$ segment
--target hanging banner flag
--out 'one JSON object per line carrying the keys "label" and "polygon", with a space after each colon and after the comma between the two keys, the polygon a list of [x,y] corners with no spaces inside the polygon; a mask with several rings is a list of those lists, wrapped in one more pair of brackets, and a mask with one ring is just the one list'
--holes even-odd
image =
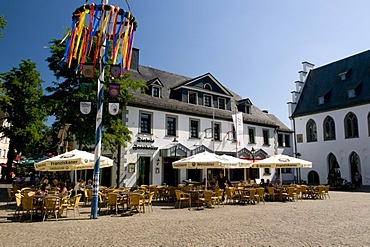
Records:
{"label": "hanging banner flag", "polygon": [[119,103],[109,103],[109,113],[112,115],[117,115],[119,111]]}
{"label": "hanging banner flag", "polygon": [[243,143],[244,145],[243,131],[244,133],[243,126],[243,117],[242,112],[238,112],[240,113],[234,114],[232,115],[234,126],[236,131],[237,145],[238,148],[244,146]]}
{"label": "hanging banner flag", "polygon": [[109,84],[109,93],[110,97],[111,97],[115,98],[119,96],[120,92],[120,85],[118,84]]}
{"label": "hanging banner flag", "polygon": [[92,83],[81,83],[80,90],[82,93],[86,94],[90,94],[92,91]]}
{"label": "hanging banner flag", "polygon": [[86,114],[85,115],[90,113],[91,111],[91,102],[80,102],[80,110],[82,114]]}

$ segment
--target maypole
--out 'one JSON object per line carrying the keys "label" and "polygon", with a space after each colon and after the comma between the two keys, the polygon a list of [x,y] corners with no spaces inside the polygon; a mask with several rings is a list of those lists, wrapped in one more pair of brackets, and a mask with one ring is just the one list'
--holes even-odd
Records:
{"label": "maypole", "polygon": [[[66,42],[66,47],[63,61],[67,64],[68,68],[75,66],[76,73],[80,73],[90,78],[94,78],[94,69],[98,63],[99,69],[99,74],[97,82],[97,107],[95,137],[95,160],[93,176],[93,184],[91,210],[90,219],[97,219],[98,207],[98,200],[100,173],[100,163],[102,143],[103,98],[104,92],[104,83],[105,67],[109,56],[111,60],[110,70],[112,77],[118,78],[128,70],[130,66],[133,44],[133,37],[137,27],[137,23],[131,13],[124,10],[116,6],[108,5],[108,0],[102,0],[102,4],[98,5],[92,4],[86,4],[76,9],[73,13],[71,30],[68,38]],[[82,114],[88,114],[89,110],[84,110],[80,107]],[[114,112],[109,111],[113,115],[117,114],[117,110]],[[90,102],[81,102],[88,106]],[[95,49],[92,48],[95,41]],[[111,48],[111,54],[107,51]]]}

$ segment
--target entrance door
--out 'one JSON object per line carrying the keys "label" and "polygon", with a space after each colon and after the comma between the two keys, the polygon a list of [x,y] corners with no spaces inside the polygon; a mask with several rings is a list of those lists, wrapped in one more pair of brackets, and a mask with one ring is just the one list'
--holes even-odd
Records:
{"label": "entrance door", "polygon": [[179,182],[179,169],[173,169],[172,164],[174,162],[177,160],[178,160],[178,158],[174,158],[169,157],[165,158],[164,157],[163,174],[163,183],[167,185],[173,186],[177,186]]}
{"label": "entrance door", "polygon": [[150,183],[150,171],[151,157],[140,156],[138,162],[138,175],[136,184],[140,186],[141,185],[149,185]]}

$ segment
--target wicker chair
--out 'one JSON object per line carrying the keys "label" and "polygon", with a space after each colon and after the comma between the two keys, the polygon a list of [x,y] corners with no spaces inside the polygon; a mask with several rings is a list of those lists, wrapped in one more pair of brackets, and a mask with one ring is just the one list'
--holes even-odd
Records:
{"label": "wicker chair", "polygon": [[155,193],[154,192],[150,192],[148,196],[147,197],[146,199],[145,197],[145,206],[146,204],[148,208],[148,212],[150,212],[150,209],[153,213],[152,202],[152,201],[154,197]]}
{"label": "wicker chair", "polygon": [[190,210],[191,206],[191,195],[188,193],[183,192],[180,190],[175,190],[176,199],[175,208],[176,208],[177,203],[179,208],[181,207],[181,202],[186,201],[184,202],[188,202],[189,208]]}
{"label": "wicker chair", "polygon": [[70,201],[69,205],[65,208],[66,212],[66,217],[68,216],[68,212],[69,210],[73,210],[74,212],[74,217],[76,217],[76,210],[78,213],[78,215],[80,215],[79,204],[80,200],[82,195],[80,194],[73,196],[70,200]]}
{"label": "wicker chair", "polygon": [[38,210],[42,207],[35,205],[34,197],[22,196],[21,202],[22,206],[22,215],[20,220],[24,218],[22,217],[25,215],[30,215],[30,219],[32,222],[33,217],[33,213],[34,215],[37,211]]}
{"label": "wicker chair", "polygon": [[263,187],[259,187],[257,188],[256,189],[255,198],[258,204],[259,203],[261,202],[259,201],[263,201],[264,205],[265,203],[265,199],[264,201],[265,193],[265,189]]}
{"label": "wicker chair", "polygon": [[121,202],[121,197],[118,193],[114,193],[112,192],[107,194],[107,207],[109,208],[109,212],[111,212],[113,208],[115,209],[115,213],[116,215],[118,214],[119,206],[122,205]]}
{"label": "wicker chair", "polygon": [[143,195],[138,193],[133,193],[129,195],[129,199],[130,215],[132,215],[132,211],[135,209],[139,214],[141,208],[144,214],[145,212],[145,200]]}
{"label": "wicker chair", "polygon": [[50,215],[54,215],[57,221],[60,208],[60,197],[52,196],[48,196],[43,199],[43,210],[44,212],[43,221]]}

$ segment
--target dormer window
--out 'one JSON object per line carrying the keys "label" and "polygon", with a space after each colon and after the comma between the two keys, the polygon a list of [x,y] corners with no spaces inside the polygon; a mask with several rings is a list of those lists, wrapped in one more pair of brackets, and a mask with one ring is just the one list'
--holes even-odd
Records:
{"label": "dormer window", "polygon": [[193,92],[189,92],[188,95],[188,103],[197,105],[198,104],[197,99],[198,98],[197,93]]}
{"label": "dormer window", "polygon": [[323,105],[325,102],[325,98],[326,97],[322,96],[318,98],[318,103],[319,105]]}
{"label": "dormer window", "polygon": [[356,97],[356,93],[355,89],[350,89],[348,90],[347,91],[347,98],[352,98]]}
{"label": "dormer window", "polygon": [[218,101],[218,108],[221,109],[225,110],[226,108],[226,102],[225,98],[219,98]]}
{"label": "dormer window", "polygon": [[204,95],[204,106],[206,106],[211,107],[212,105],[212,96],[208,95]]}
{"label": "dormer window", "polygon": [[338,74],[340,78],[341,81],[344,81],[348,79],[348,72],[350,71],[345,71],[343,72]]}
{"label": "dormer window", "polygon": [[251,106],[247,104],[245,106],[245,113],[250,114],[251,114]]}
{"label": "dormer window", "polygon": [[155,86],[153,86],[152,89],[152,97],[158,97],[159,99],[160,95],[160,88]]}
{"label": "dormer window", "polygon": [[205,83],[207,84],[204,84],[204,89],[212,91],[212,87],[209,83]]}

